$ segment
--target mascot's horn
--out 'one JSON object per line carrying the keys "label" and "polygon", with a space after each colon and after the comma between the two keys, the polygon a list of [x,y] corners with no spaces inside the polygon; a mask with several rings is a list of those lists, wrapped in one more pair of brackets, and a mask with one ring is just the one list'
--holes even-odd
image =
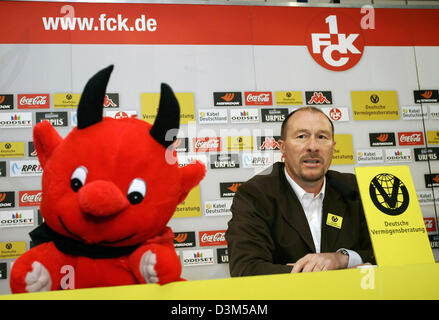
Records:
{"label": "mascot's horn", "polygon": [[103,105],[108,81],[114,66],[110,64],[110,66],[100,71],[90,78],[85,87],[81,96],[77,111],[77,125],[78,129],[83,129],[101,121],[103,116]]}
{"label": "mascot's horn", "polygon": [[153,125],[150,131],[151,136],[158,142],[166,148],[173,143],[177,134],[179,128],[180,116],[180,109],[178,101],[175,96],[171,88],[167,84],[163,83],[161,85],[161,93],[159,106],[157,115]]}

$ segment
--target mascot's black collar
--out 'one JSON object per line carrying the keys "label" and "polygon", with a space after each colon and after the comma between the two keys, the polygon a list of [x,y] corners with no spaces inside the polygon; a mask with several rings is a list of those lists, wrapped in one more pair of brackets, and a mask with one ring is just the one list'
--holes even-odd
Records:
{"label": "mascot's black collar", "polygon": [[65,254],[76,256],[83,256],[94,259],[116,258],[130,254],[141,245],[118,247],[114,247],[99,245],[89,245],[83,242],[62,235],[52,230],[45,222],[39,226],[29,233],[33,243],[36,246],[43,243],[52,241],[58,250]]}

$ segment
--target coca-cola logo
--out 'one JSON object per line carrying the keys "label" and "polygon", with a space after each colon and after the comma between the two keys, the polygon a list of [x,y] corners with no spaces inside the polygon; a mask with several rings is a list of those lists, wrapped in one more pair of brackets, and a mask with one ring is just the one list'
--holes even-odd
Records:
{"label": "coca-cola logo", "polygon": [[193,141],[193,147],[195,152],[202,152],[221,151],[221,138],[217,137],[208,137],[206,138],[194,138]]}
{"label": "coca-cola logo", "polygon": [[41,204],[42,198],[42,191],[19,191],[19,205],[22,206],[38,206]]}
{"label": "coca-cola logo", "polygon": [[424,145],[423,133],[421,132],[400,132],[398,133],[399,143],[401,145]]}
{"label": "coca-cola logo", "polygon": [[225,238],[225,234],[226,230],[217,230],[213,231],[200,231],[199,234],[200,246],[214,246],[227,245],[226,239]]}
{"label": "coca-cola logo", "polygon": [[272,105],[272,93],[270,92],[245,92],[245,97],[246,105]]}
{"label": "coca-cola logo", "polygon": [[48,108],[50,107],[49,98],[49,94],[20,94],[17,96],[18,104],[18,108],[21,109],[35,109]]}

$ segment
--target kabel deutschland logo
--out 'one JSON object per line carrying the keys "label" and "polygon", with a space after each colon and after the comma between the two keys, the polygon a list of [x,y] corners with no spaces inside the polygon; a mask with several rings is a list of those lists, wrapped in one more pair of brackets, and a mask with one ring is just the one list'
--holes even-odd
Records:
{"label": "kabel deutschland logo", "polygon": [[306,34],[306,42],[309,52],[315,61],[324,68],[334,71],[345,71],[355,66],[360,60],[364,51],[364,40],[361,29],[359,24],[355,24],[349,17],[343,14],[332,15],[320,14],[314,18]]}
{"label": "kabel deutschland logo", "polygon": [[399,215],[405,212],[409,204],[409,194],[407,189],[403,182],[397,177],[391,174],[386,173],[382,173],[375,176],[372,180],[369,187],[369,194],[372,201],[378,210],[388,215],[395,216]]}

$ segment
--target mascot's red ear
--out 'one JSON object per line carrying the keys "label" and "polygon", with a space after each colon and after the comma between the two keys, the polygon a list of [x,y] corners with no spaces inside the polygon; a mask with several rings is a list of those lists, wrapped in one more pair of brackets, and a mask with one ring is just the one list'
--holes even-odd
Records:
{"label": "mascot's red ear", "polygon": [[53,152],[63,139],[58,133],[55,128],[51,125],[49,121],[44,121],[39,123],[34,127],[33,131],[33,135],[35,148],[37,152],[40,164],[44,168],[45,164],[50,157]]}
{"label": "mascot's red ear", "polygon": [[181,202],[185,199],[187,195],[193,187],[197,186],[204,177],[206,172],[206,168],[204,164],[198,160],[193,163],[191,163],[179,169],[183,172],[183,178],[182,193],[180,197],[179,202]]}

